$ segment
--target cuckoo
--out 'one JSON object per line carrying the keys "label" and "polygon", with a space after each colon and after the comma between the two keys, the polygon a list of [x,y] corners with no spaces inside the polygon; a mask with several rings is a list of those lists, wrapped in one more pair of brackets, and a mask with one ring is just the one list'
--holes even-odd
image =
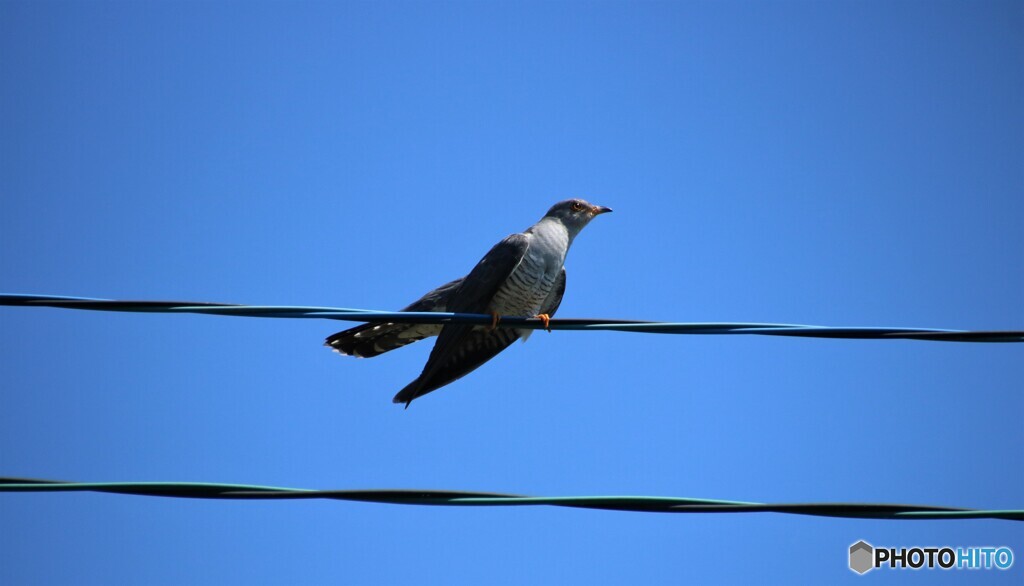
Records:
{"label": "cuckoo", "polygon": [[534,330],[498,327],[500,316],[537,317],[546,325],[559,306],[566,286],[565,258],[575,237],[595,216],[612,211],[609,207],[593,205],[581,199],[572,199],[557,203],[535,224],[522,232],[510,235],[494,246],[466,276],[436,288],[402,310],[412,312],[443,312],[489,314],[494,318],[489,326],[462,324],[406,324],[390,323],[364,324],[327,337],[325,344],[341,354],[359,357],[372,357],[432,336],[438,337],[421,374],[395,395],[393,401],[408,406],[412,400],[438,389],[468,374],[498,354],[518,339],[526,340]]}

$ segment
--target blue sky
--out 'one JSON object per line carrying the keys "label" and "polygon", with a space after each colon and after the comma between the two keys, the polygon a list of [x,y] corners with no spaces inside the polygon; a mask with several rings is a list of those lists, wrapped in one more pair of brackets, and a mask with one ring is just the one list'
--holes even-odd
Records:
{"label": "blue sky", "polygon": [[[587,228],[571,250],[562,316],[991,329],[1024,329],[1024,9],[1016,2],[838,2],[516,3],[235,3],[3,2],[0,12],[0,291],[105,297],[395,309],[466,271],[500,238],[531,225],[556,200],[579,196],[616,209]],[[1023,346],[560,332],[535,335],[464,379],[401,410],[389,398],[419,373],[431,346],[425,342],[370,361],[339,357],[320,345],[345,323],[0,308],[0,474],[65,480],[230,482],[313,488],[433,488],[549,495],[663,495],[773,502],[838,501],[914,503],[1000,509],[1024,507]],[[423,508],[335,502],[213,502],[92,494],[6,494],[0,500],[0,582],[15,584],[676,583],[915,581],[1020,583],[1024,560],[1007,572],[875,572],[861,579],[846,569],[847,547],[861,538],[877,545],[1008,545],[1024,557],[1023,526],[1005,521],[896,522],[765,515],[654,515],[545,508]]]}

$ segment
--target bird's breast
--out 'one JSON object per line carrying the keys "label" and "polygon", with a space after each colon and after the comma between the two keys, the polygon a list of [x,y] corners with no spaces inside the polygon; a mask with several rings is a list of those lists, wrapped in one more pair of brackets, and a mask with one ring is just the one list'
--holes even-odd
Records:
{"label": "bird's breast", "polygon": [[501,315],[530,317],[539,314],[543,303],[552,290],[564,263],[568,245],[568,236],[563,231],[560,239],[558,232],[548,233],[533,233],[529,248],[522,261],[499,289],[491,303],[490,310]]}

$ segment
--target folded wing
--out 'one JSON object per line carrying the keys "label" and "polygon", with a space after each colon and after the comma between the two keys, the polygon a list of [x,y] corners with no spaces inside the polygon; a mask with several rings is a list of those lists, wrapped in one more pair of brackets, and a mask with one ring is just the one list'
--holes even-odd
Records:
{"label": "folded wing", "polygon": [[[420,376],[400,391],[394,398],[394,402],[408,404],[414,399],[439,388],[471,372],[506,348],[520,336],[519,331],[509,328],[497,328],[490,330],[476,326],[460,324],[449,324],[442,327],[436,343]],[[457,313],[487,313],[489,305],[496,293],[522,261],[529,248],[529,238],[523,234],[513,234],[496,244],[480,261],[450,296],[446,310]]]}

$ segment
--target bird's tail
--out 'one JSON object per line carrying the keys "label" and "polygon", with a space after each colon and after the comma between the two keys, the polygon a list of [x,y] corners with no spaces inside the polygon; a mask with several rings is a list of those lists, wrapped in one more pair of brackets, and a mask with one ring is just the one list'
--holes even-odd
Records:
{"label": "bird's tail", "polygon": [[[436,336],[441,330],[441,325],[423,324],[370,323],[355,327],[332,335],[326,339],[325,344],[341,354],[359,357],[373,357],[431,336]],[[463,281],[463,277],[449,282],[429,292],[400,311],[407,312],[425,312],[444,311],[449,298]]]}
{"label": "bird's tail", "polygon": [[422,339],[431,335],[436,335],[436,332],[431,332],[429,327],[419,324],[367,323],[332,335],[326,338],[325,344],[340,354],[363,358],[373,357],[404,346]]}

